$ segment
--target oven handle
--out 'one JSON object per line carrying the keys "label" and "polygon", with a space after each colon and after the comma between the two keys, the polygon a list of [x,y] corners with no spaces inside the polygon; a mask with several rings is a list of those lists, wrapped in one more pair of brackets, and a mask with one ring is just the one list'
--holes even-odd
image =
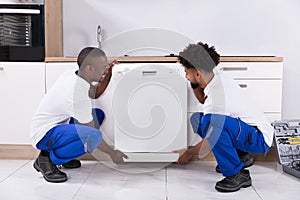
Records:
{"label": "oven handle", "polygon": [[4,8],[0,8],[0,14],[40,14],[40,10],[36,9],[14,9]]}

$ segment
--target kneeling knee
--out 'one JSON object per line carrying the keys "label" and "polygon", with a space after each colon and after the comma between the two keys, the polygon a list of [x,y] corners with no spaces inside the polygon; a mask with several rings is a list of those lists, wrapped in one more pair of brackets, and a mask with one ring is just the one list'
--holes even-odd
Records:
{"label": "kneeling knee", "polygon": [[102,134],[99,130],[95,129],[95,131],[91,132],[89,136],[88,135],[88,139],[87,146],[88,144],[87,152],[90,153],[96,148],[98,147],[102,139]]}

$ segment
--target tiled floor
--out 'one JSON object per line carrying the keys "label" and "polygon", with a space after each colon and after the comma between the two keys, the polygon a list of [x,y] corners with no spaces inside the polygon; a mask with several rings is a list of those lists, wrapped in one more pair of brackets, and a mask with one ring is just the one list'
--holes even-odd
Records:
{"label": "tiled floor", "polygon": [[64,183],[49,183],[44,180],[40,173],[38,173],[32,168],[33,160],[0,160],[0,200],[33,199],[41,200],[45,199],[54,200],[83,199],[91,200],[95,199],[112,200],[181,200],[208,199],[227,199],[276,200],[289,199],[293,200],[300,199],[299,195],[300,187],[300,180],[282,172],[281,166],[276,163],[257,163],[250,168],[253,183],[252,187],[242,189],[234,193],[219,193],[214,188],[215,182],[223,178],[222,176],[214,171],[215,162],[194,162],[184,166],[173,164],[163,168],[150,163],[140,164],[127,164],[119,166],[114,165],[115,170],[107,164],[93,161],[83,161],[81,168],[68,170],[63,169],[68,175],[69,180]]}

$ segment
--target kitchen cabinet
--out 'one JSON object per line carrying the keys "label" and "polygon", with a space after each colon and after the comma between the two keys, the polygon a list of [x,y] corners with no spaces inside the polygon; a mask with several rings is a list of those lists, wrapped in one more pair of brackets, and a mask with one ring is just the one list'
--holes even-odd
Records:
{"label": "kitchen cabinet", "polygon": [[[216,69],[223,71],[234,79],[235,82],[244,90],[246,90],[247,95],[251,100],[265,115],[270,122],[281,119],[282,84],[282,80],[283,62],[220,62]],[[201,105],[195,97],[191,88],[189,86],[188,93],[188,121],[191,115],[195,112],[200,112],[203,110]],[[193,130],[189,122],[188,129],[188,140],[190,145],[196,145],[200,140],[199,136],[193,133]]]}
{"label": "kitchen cabinet", "polygon": [[[283,62],[222,62],[216,67],[220,70],[231,76],[238,85],[244,90],[246,90],[247,95],[255,105],[263,111],[267,118],[270,122],[281,119],[282,86],[282,78]],[[197,112],[201,112],[202,107],[193,95],[193,91],[189,88],[188,97],[189,98],[188,111],[190,113]]]}
{"label": "kitchen cabinet", "polygon": [[29,144],[30,142],[29,138],[30,134],[30,125],[32,117],[38,105],[45,93],[45,63],[39,62],[0,62],[0,91],[1,95],[0,114],[0,144]]}
{"label": "kitchen cabinet", "polygon": [[77,63],[75,62],[48,62],[50,63],[46,63],[46,92],[48,91],[58,78],[64,71],[73,69],[77,69],[78,67]]}
{"label": "kitchen cabinet", "polygon": [[[65,70],[78,68],[75,58],[47,58],[46,63],[30,62],[0,62],[0,90],[1,94],[0,115],[0,144],[29,144],[30,127],[31,119],[38,105],[42,98],[55,81]],[[283,66],[282,58],[278,57],[247,57],[243,58],[239,57],[221,57],[221,62],[217,68],[231,75],[238,84],[248,93],[250,98],[263,110],[270,122],[281,119],[282,74]],[[105,139],[110,143],[114,143],[113,132],[113,118],[109,106],[111,102],[111,88],[107,88],[109,89],[101,96],[99,100],[95,101],[95,105],[104,109],[106,114],[106,118],[101,128],[103,131]],[[176,58],[162,57],[157,58],[139,57],[136,58],[132,57],[121,57],[117,59],[122,62],[142,62],[147,62],[148,59],[151,62],[176,62]],[[187,118],[189,119],[193,112],[201,112],[202,106],[198,103],[193,94],[192,90],[188,86],[188,109]],[[193,140],[193,136],[195,136],[189,122],[188,125],[188,138],[189,144]]]}
{"label": "kitchen cabinet", "polygon": [[248,96],[252,101],[255,104],[262,110],[270,122],[281,119],[282,89],[282,84],[283,62],[223,62],[217,67],[226,73],[230,74],[243,90],[246,90]]}

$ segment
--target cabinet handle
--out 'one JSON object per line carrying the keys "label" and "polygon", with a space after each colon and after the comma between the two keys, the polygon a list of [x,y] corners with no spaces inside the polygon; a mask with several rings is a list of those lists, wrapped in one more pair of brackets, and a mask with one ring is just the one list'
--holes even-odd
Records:
{"label": "cabinet handle", "polygon": [[0,71],[4,71],[4,67],[0,67]]}
{"label": "cabinet handle", "polygon": [[238,85],[242,88],[247,88],[247,84],[240,84]]}
{"label": "cabinet handle", "polygon": [[223,67],[219,70],[228,71],[246,71],[249,69],[246,67]]}
{"label": "cabinet handle", "polygon": [[40,10],[34,9],[12,9],[6,8],[8,9],[2,8],[0,10],[0,14],[40,14]]}

